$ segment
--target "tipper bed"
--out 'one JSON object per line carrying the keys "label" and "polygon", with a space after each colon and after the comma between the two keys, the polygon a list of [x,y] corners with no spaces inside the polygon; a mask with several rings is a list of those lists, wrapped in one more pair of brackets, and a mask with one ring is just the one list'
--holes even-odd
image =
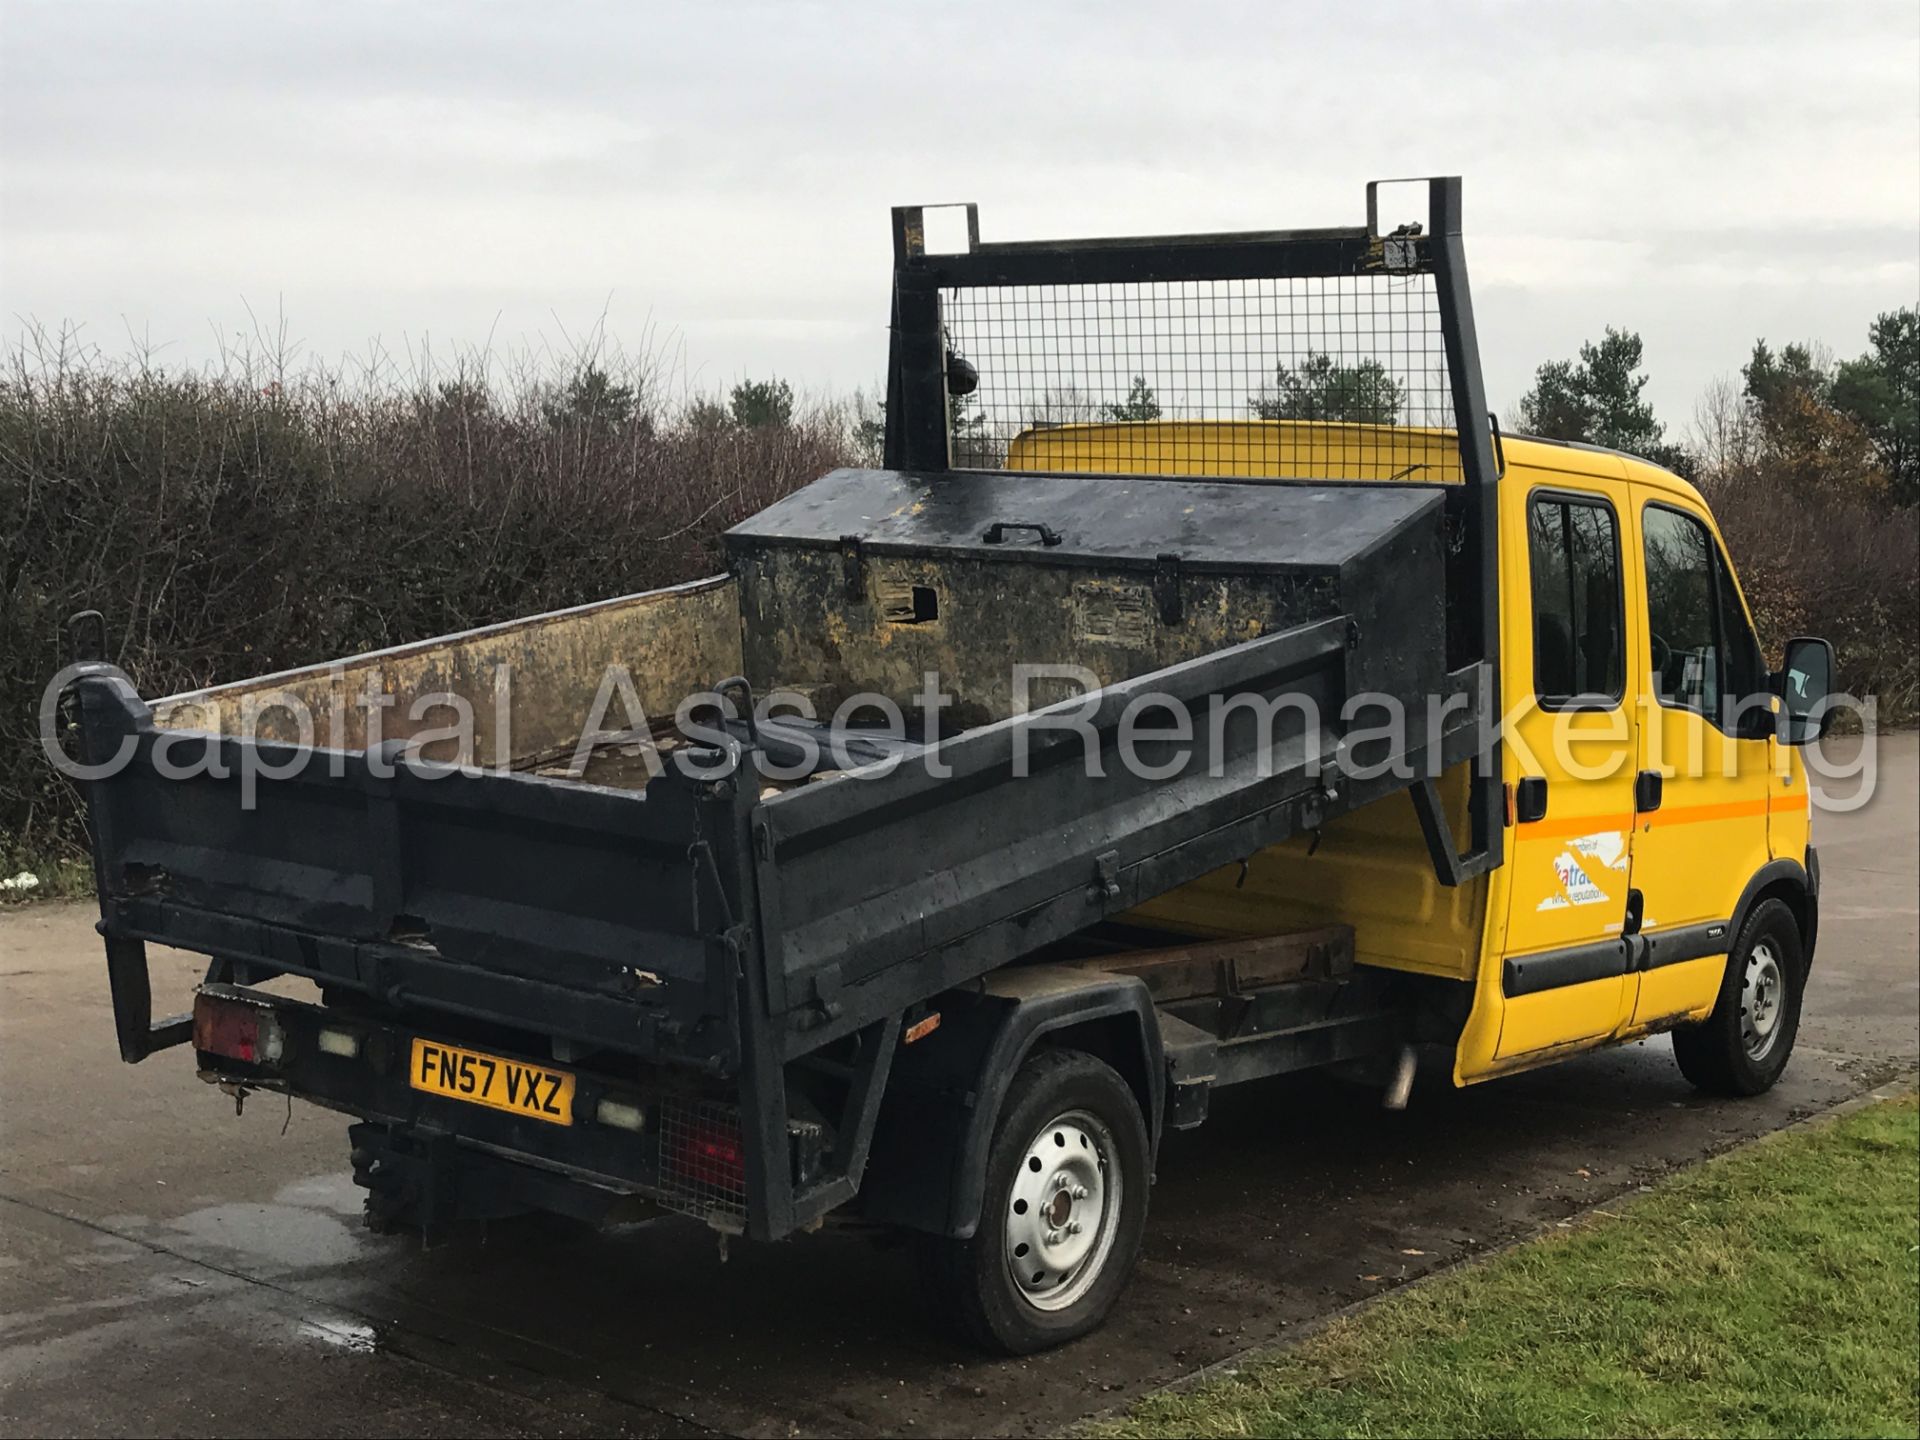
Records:
{"label": "tipper bed", "polygon": [[[1201,1120],[1211,1086],[1395,1047],[1400,1024],[1339,926],[1225,949],[1128,912],[1396,791],[1409,791],[1439,884],[1455,885],[1499,862],[1498,786],[1483,721],[1497,659],[1489,499],[1496,474],[1458,258],[1457,187],[1436,181],[1430,235],[1338,231],[925,253],[918,210],[898,211],[886,465],[831,473],[729,531],[715,578],[148,704],[104,666],[75,682],[85,755],[123,762],[89,784],[96,866],[121,1045],[129,1060],[188,1038],[186,1020],[151,1021],[143,943],[160,941],[215,957],[203,1003],[265,1005],[251,986],[280,974],[312,978],[324,1004],[277,1009],[297,1071],[247,1074],[361,1116],[355,1160],[385,1219],[421,1223],[442,1167],[462,1167],[513,1194],[591,1194],[637,1193],[759,1237],[781,1236],[855,1200],[871,1218],[964,1237],[980,1216],[975,1152],[1017,1056],[994,1049],[1070,1022],[1127,1068],[1151,1130]],[[1006,369],[984,375],[952,351],[940,300],[1003,287],[1240,284],[1261,276],[1381,287],[1392,313],[1425,295],[1433,340],[1370,379],[1366,420],[1288,411],[1290,390],[1216,374],[1199,387],[1261,417],[994,426],[1017,409]],[[421,1032],[458,1044],[565,1066],[575,1115],[637,1116],[641,1142],[603,1124],[542,1123],[429,1097],[403,1073]],[[369,1064],[349,1070],[303,1050],[327,1024],[349,1026]],[[717,1172],[687,1170],[683,1143],[732,1156]],[[1358,706],[1392,702],[1407,720],[1391,737]],[[956,403],[978,382],[986,404],[969,420]]]}

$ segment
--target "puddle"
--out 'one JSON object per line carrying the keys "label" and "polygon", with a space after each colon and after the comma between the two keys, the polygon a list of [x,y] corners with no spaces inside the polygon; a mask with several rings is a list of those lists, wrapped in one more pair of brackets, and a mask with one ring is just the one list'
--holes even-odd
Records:
{"label": "puddle", "polygon": [[338,1215],[299,1206],[280,1204],[228,1203],[190,1212],[168,1222],[168,1229],[198,1244],[298,1268],[334,1266],[348,1263],[368,1253],[372,1247],[366,1233]]}
{"label": "puddle", "polygon": [[378,1241],[362,1227],[362,1193],[345,1173],[306,1177],[279,1187],[271,1202],[230,1202],[208,1206],[157,1222],[136,1216],[113,1216],[114,1227],[184,1250],[211,1249],[295,1269],[323,1268],[347,1264],[375,1253]]}
{"label": "puddle", "polygon": [[276,1204],[325,1211],[358,1222],[364,1211],[365,1191],[354,1184],[346,1171],[296,1180],[277,1191],[274,1198]]}

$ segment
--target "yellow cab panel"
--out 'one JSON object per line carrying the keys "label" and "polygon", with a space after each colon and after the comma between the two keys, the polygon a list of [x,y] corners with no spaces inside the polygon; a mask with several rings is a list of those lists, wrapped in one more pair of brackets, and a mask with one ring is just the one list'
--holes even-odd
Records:
{"label": "yellow cab panel", "polygon": [[1171,420],[1073,423],[1042,426],[1022,431],[1008,446],[1004,468],[1015,471],[1237,478],[1282,485],[1276,474],[1292,479],[1383,480],[1416,476],[1459,476],[1458,441],[1451,430],[1338,422],[1210,421]]}
{"label": "yellow cab panel", "polygon": [[[1408,794],[1401,790],[1328,823],[1316,836],[1302,836],[1255,853],[1246,864],[1227,867],[1130,911],[1128,919],[1206,936],[1253,936],[1339,923],[1353,927],[1356,960],[1367,965],[1471,981],[1479,960],[1491,875],[1451,888],[1437,881]],[[1460,764],[1444,773],[1438,788],[1455,834],[1466,834],[1469,767]]]}

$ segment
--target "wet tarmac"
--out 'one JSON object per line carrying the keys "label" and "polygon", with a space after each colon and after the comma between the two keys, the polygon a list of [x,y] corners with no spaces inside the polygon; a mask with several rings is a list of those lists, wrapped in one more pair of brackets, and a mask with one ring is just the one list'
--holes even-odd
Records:
{"label": "wet tarmac", "polygon": [[[1920,1056],[1915,747],[1911,734],[1884,742],[1879,798],[1858,813],[1818,818],[1827,887],[1820,957],[1795,1060],[1781,1086],[1756,1102],[1705,1101],[1686,1087],[1660,1039],[1462,1092],[1424,1073],[1405,1113],[1383,1112],[1375,1095],[1320,1080],[1278,1081],[1221,1095],[1209,1125],[1166,1142],[1140,1271],[1109,1326],[1084,1342],[1028,1361],[986,1361],[945,1341],[920,1312],[906,1250],[842,1229],[775,1246],[733,1245],[726,1261],[705,1229],[673,1219],[597,1232],[555,1221],[519,1221],[431,1250],[360,1228],[360,1193],[347,1182],[343,1118],[257,1096],[240,1116],[173,1054],[127,1068],[114,1055],[103,968],[88,906],[42,905],[0,914],[0,1431],[15,1433],[787,1435],[1049,1433],[1242,1350],[1275,1343],[1326,1312],[1526,1234],[1910,1070]],[[157,1008],[199,976],[193,957],[167,956],[156,966]]]}

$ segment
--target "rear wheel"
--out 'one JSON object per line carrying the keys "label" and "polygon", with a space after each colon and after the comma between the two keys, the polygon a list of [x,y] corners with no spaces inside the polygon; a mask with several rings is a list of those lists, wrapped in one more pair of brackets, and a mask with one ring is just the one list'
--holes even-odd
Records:
{"label": "rear wheel", "polygon": [[1046,1050],[1028,1058],[1008,1090],[988,1153],[982,1216],[970,1239],[929,1239],[925,1255],[932,1298],[966,1340],[1007,1355],[1031,1353],[1081,1336],[1101,1323],[1124,1287],[1139,1249],[1147,1209],[1148,1141],[1138,1102],[1126,1083],[1109,1066],[1082,1051]]}
{"label": "rear wheel", "polygon": [[1698,1088],[1711,1093],[1738,1096],[1758,1095],[1770,1088],[1784,1070],[1797,1036],[1806,967],[1798,924],[1791,909],[1779,899],[1768,899],[1756,906],[1741,929],[1730,954],[1714,1010],[1705,1023],[1673,1031],[1674,1055],[1685,1077]]}

